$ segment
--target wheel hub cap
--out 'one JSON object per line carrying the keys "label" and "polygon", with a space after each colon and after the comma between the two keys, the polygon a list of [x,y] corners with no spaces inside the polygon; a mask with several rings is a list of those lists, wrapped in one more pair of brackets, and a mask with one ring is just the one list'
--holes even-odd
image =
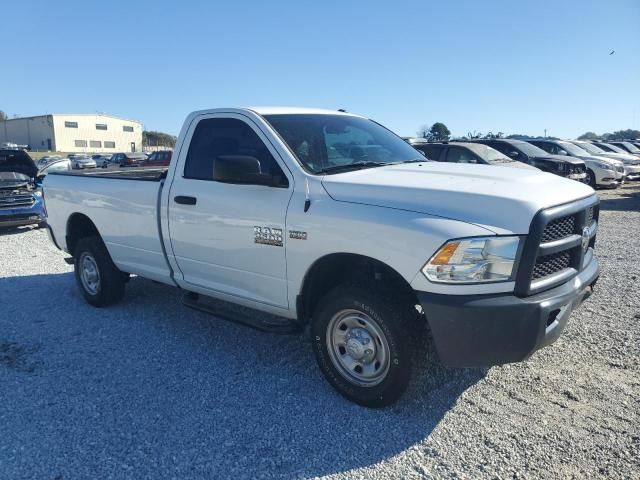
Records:
{"label": "wheel hub cap", "polygon": [[83,286],[88,293],[94,295],[98,292],[100,283],[100,274],[95,260],[91,255],[84,253],[80,260],[80,276]]}
{"label": "wheel hub cap", "polygon": [[381,382],[388,372],[390,356],[389,346],[383,331],[375,321],[368,315],[356,310],[344,310],[339,312],[330,320],[327,332],[327,348],[332,362],[339,372],[350,382],[363,386],[374,386]]}

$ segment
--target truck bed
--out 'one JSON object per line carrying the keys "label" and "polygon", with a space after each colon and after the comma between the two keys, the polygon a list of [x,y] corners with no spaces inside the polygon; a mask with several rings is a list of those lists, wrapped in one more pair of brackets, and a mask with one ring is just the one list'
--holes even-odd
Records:
{"label": "truck bed", "polygon": [[163,179],[167,173],[164,169],[123,169],[116,170],[93,170],[64,173],[51,173],[45,177],[43,186],[47,211],[47,220],[53,231],[58,232],[57,239],[61,247],[66,249],[66,240],[67,222],[73,215],[83,215],[93,223],[100,234],[117,267],[123,271],[140,275],[159,281],[166,281],[170,274],[163,249],[159,227],[158,208]]}

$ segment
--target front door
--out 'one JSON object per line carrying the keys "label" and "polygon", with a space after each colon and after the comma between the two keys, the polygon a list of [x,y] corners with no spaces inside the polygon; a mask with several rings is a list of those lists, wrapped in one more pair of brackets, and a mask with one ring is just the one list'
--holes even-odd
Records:
{"label": "front door", "polygon": [[[287,169],[279,165],[280,158],[259,129],[250,119],[238,114],[213,114],[202,117],[191,126],[185,140],[189,145],[188,151],[181,151],[168,199],[169,224],[173,254],[185,282],[209,290],[283,308],[288,308],[286,274],[285,239],[285,223],[287,207],[293,190],[292,179]],[[263,173],[282,174],[283,187],[226,183],[213,180],[214,163],[219,156],[235,156],[242,157],[250,156],[258,159]]]}

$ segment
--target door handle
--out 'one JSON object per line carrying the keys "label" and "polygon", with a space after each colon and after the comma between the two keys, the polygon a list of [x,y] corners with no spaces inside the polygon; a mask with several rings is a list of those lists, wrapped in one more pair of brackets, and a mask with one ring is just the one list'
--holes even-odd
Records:
{"label": "door handle", "polygon": [[174,199],[175,203],[187,205],[194,205],[198,202],[197,201],[196,197],[188,196],[183,196],[179,195],[174,197]]}

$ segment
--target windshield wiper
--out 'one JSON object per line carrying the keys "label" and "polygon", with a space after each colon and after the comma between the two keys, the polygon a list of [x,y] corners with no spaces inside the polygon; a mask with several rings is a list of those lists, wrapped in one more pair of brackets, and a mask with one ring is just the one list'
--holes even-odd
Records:
{"label": "windshield wiper", "polygon": [[367,162],[357,162],[349,164],[329,166],[321,169],[314,173],[320,174],[325,173],[335,173],[343,171],[357,170],[365,168],[369,168],[383,166],[390,164],[385,162],[365,161]]}
{"label": "windshield wiper", "polygon": [[424,158],[421,159],[419,158],[415,159],[413,159],[396,162],[394,162],[395,164],[414,163],[419,163],[431,161],[430,159]]}

